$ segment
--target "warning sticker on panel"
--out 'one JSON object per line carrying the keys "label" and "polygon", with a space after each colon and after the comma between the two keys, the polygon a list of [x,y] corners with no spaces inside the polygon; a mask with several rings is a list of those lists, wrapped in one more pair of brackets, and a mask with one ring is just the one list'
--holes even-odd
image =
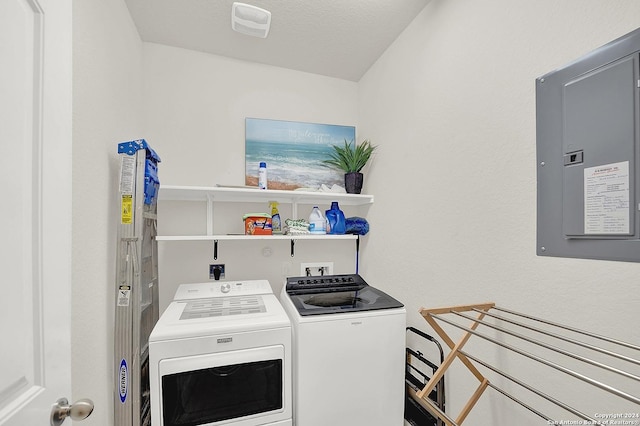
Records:
{"label": "warning sticker on panel", "polygon": [[128,194],[129,195],[122,195],[121,208],[121,224],[131,224],[133,215],[133,204],[132,195]]}
{"label": "warning sticker on panel", "polygon": [[630,233],[629,210],[630,189],[629,172],[629,162],[625,161],[584,169],[584,234],[598,234],[605,235]]}

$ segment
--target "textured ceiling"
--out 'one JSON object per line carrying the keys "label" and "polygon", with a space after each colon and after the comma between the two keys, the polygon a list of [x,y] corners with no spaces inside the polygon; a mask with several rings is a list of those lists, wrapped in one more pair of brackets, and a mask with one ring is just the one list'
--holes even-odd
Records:
{"label": "textured ceiling", "polygon": [[231,30],[231,11],[233,0],[125,0],[135,24],[143,41],[156,43],[333,77],[357,82],[361,77],[426,5],[431,0],[244,0],[243,2],[269,10],[272,14],[270,32],[266,39],[251,37]]}

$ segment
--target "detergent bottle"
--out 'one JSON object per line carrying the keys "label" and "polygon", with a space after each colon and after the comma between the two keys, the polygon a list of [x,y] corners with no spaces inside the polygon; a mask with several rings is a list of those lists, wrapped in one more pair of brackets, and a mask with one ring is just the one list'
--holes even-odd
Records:
{"label": "detergent bottle", "polygon": [[281,221],[278,209],[277,207],[279,203],[275,201],[270,201],[269,203],[271,208],[272,226],[272,233],[275,234],[282,234],[282,230]]}
{"label": "detergent bottle", "polygon": [[309,230],[311,234],[326,234],[326,220],[322,213],[318,207],[319,206],[314,206],[311,213],[309,217]]}
{"label": "detergent bottle", "polygon": [[326,214],[327,222],[328,226],[327,233],[332,234],[339,234],[341,235],[346,233],[345,217],[343,212],[339,208],[338,202],[334,201],[331,205],[331,209],[326,210]]}

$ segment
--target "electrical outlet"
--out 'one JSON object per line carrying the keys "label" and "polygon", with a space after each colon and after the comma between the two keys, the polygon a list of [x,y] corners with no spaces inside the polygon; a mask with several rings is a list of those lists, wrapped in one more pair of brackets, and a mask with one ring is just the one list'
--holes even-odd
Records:
{"label": "electrical outlet", "polygon": [[[209,278],[212,279],[217,280],[224,279],[225,277],[225,264],[210,264],[209,267]],[[218,277],[216,275],[219,273]]]}
{"label": "electrical outlet", "polygon": [[300,263],[301,276],[314,276],[333,275],[333,262],[316,262],[312,263]]}

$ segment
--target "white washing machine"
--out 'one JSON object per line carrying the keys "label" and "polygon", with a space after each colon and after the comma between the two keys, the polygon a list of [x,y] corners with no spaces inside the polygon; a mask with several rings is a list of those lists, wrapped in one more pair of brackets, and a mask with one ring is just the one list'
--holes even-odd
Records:
{"label": "white washing machine", "polygon": [[152,426],[219,426],[223,425],[246,426],[292,426],[292,383],[291,322],[266,280],[213,282],[180,285],[174,299],[160,317],[149,338],[149,352],[151,407]]}
{"label": "white washing machine", "polygon": [[406,311],[403,304],[381,291],[368,285],[359,275],[336,275],[320,277],[289,277],[281,295],[281,303],[291,319],[293,334],[293,356],[294,424],[298,426],[402,426],[404,422],[404,387]]}

